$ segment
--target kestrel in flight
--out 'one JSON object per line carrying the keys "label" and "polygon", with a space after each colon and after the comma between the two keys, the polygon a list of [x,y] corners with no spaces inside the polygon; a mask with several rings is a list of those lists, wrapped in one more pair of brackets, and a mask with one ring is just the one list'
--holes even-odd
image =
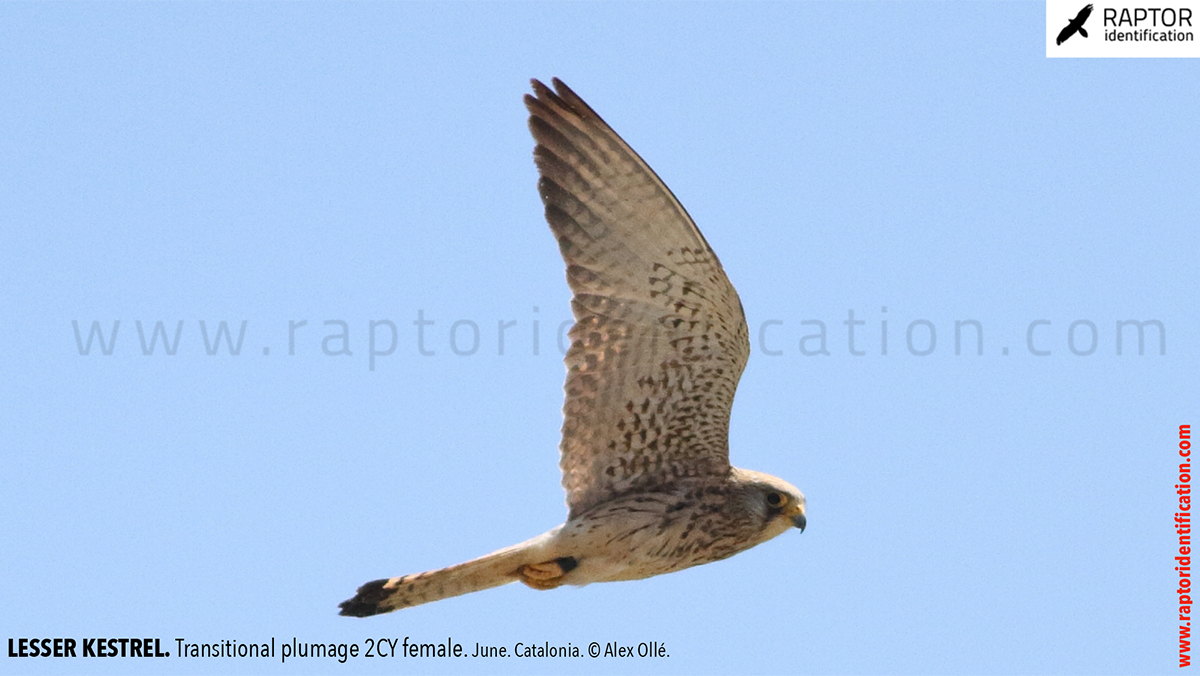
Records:
{"label": "kestrel in flight", "polygon": [[749,354],[748,330],[740,300],[708,243],[683,207],[650,167],[572,90],[555,78],[554,91],[534,79],[534,95],[525,95],[544,211],[565,260],[575,323],[570,331],[560,461],[569,512],[565,523],[533,539],[448,568],[368,582],[340,606],[342,616],[369,616],[520,581],[535,589],[645,578],[727,558],[791,529],[806,527],[805,498],[799,490],[779,478],[729,465],[728,426],[735,390]]}

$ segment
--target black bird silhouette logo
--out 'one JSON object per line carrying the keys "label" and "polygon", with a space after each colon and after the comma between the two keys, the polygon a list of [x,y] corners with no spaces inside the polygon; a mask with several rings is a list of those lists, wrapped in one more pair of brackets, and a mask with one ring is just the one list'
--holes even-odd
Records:
{"label": "black bird silhouette logo", "polygon": [[1060,45],[1065,41],[1071,37],[1077,32],[1085,38],[1089,35],[1083,27],[1093,9],[1093,4],[1088,4],[1061,30],[1057,37],[1056,44]]}

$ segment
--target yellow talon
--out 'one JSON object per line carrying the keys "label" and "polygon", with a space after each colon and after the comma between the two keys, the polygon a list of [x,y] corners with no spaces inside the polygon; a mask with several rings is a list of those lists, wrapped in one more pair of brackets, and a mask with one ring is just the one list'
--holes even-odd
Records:
{"label": "yellow talon", "polygon": [[562,579],[566,572],[558,562],[554,560],[536,564],[528,564],[522,567],[519,572],[521,581],[529,587],[540,590],[549,590],[557,587],[564,583]]}

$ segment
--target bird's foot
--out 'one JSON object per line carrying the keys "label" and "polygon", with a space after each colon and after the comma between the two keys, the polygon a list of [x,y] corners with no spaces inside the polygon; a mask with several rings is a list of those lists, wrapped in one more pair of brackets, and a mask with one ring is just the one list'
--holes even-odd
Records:
{"label": "bird's foot", "polygon": [[541,563],[523,565],[518,572],[520,581],[533,589],[546,590],[555,588],[563,584],[565,575],[575,568],[578,564],[574,557],[560,557],[553,560]]}

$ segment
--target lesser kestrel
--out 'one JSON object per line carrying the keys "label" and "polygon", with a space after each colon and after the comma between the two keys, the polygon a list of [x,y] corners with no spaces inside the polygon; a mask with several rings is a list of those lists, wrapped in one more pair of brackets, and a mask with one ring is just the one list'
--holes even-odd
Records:
{"label": "lesser kestrel", "polygon": [[723,559],[806,524],[805,497],[796,487],[775,477],[729,465],[728,424],[735,390],[749,354],[748,330],[740,300],[712,249],[680,203],[647,164],[572,90],[555,78],[553,91],[535,79],[532,96],[525,95],[545,216],[559,244],[573,298],[574,326],[570,329],[560,463],[569,511],[565,523],[533,539],[448,568],[369,582],[340,606],[342,615],[368,616],[520,581],[536,589],[645,578]]}

